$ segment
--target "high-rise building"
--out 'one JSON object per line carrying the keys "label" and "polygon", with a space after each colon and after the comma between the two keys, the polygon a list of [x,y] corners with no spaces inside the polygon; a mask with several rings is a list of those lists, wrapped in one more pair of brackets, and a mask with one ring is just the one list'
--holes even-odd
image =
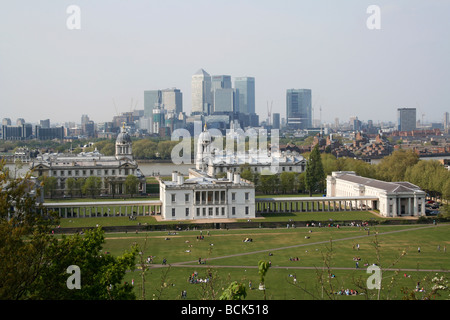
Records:
{"label": "high-rise building", "polygon": [[297,129],[306,129],[312,127],[312,95],[310,89],[288,89],[286,96],[286,106],[287,126]]}
{"label": "high-rise building", "polygon": [[191,85],[192,102],[191,111],[192,115],[201,114],[210,114],[211,110],[212,102],[212,96],[211,87],[212,83],[211,81],[211,77],[205,70],[201,69],[192,76]]}
{"label": "high-rise building", "polygon": [[214,91],[215,89],[232,88],[231,77],[230,75],[213,75],[211,78],[211,90]]}
{"label": "high-rise building", "polygon": [[236,90],[237,88],[239,95],[239,112],[245,114],[255,114],[255,77],[236,77],[234,84]]}
{"label": "high-rise building", "polygon": [[176,114],[178,115],[179,113],[183,111],[182,96],[182,94],[180,90],[175,88],[170,88],[172,89],[166,89],[162,90],[162,104],[164,105],[164,109],[168,111],[172,111]]}
{"label": "high-rise building", "polygon": [[397,109],[398,119],[398,125],[397,130],[400,131],[412,131],[416,129],[416,108],[399,108]]}
{"label": "high-rise building", "polygon": [[44,120],[40,120],[40,127],[43,128],[50,128],[50,119],[46,119]]}
{"label": "high-rise building", "polygon": [[[143,116],[146,120],[151,122],[154,114],[153,109],[161,109],[178,114],[183,111],[182,93],[179,89],[175,88],[168,88],[170,89],[156,90],[148,90],[144,91],[144,112]],[[154,127],[150,122],[150,128]]]}
{"label": "high-rise building", "polygon": [[144,117],[153,117],[153,109],[158,106],[159,108],[162,103],[162,94],[161,90],[145,90],[144,93]]}
{"label": "high-rise building", "polygon": [[231,113],[238,111],[238,90],[231,88],[218,88],[213,91],[214,110],[213,108],[214,113],[224,113],[222,112]]}
{"label": "high-rise building", "polygon": [[280,129],[280,113],[273,113],[272,128],[275,129]]}

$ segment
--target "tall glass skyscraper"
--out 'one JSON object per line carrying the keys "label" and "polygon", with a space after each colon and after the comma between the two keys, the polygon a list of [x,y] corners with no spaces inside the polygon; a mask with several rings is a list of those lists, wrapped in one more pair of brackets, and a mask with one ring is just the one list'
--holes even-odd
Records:
{"label": "tall glass skyscraper", "polygon": [[287,125],[294,128],[299,129],[306,129],[312,127],[312,95],[310,89],[288,89],[286,96],[286,107]]}
{"label": "tall glass skyscraper", "polygon": [[191,110],[192,114],[209,114],[211,108],[212,102],[211,81],[211,77],[205,70],[201,69],[192,76],[191,85],[192,103]]}
{"label": "tall glass skyscraper", "polygon": [[235,89],[237,89],[239,94],[239,110],[235,110],[245,114],[255,114],[255,77],[236,77],[235,80]]}

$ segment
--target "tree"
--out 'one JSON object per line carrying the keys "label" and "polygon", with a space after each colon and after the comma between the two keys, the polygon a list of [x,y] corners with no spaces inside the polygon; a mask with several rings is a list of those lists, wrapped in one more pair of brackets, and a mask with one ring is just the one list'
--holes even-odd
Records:
{"label": "tree", "polygon": [[[89,299],[135,299],[131,285],[123,283],[125,272],[135,266],[134,262],[138,250],[134,247],[117,257],[104,253],[102,249],[104,242],[104,231],[99,228],[87,231],[82,235],[64,236],[59,240],[51,232],[52,228],[59,224],[59,218],[54,212],[48,211],[43,205],[36,201],[42,188],[34,182],[29,171],[24,177],[10,179],[4,167],[4,162],[0,162],[0,294],[0,300],[45,299],[49,300],[64,299],[84,300]],[[67,271],[68,267],[74,265],[79,266],[81,275],[81,289],[70,290],[67,285],[69,275]]]}
{"label": "tree", "polygon": [[245,287],[245,285],[236,281],[234,281],[228,286],[230,287],[226,288],[222,294],[219,299],[222,300],[240,300],[245,299],[246,295],[247,295]]}
{"label": "tree", "polygon": [[71,177],[66,180],[66,187],[69,194],[72,198],[77,188],[77,184],[75,178]]}
{"label": "tree", "polygon": [[51,199],[52,198],[57,188],[57,180],[55,177],[43,176],[39,177],[39,178],[42,182],[44,189],[44,196],[45,196],[49,195]]}
{"label": "tree", "polygon": [[290,193],[294,191],[295,182],[296,178],[296,173],[294,172],[285,172],[287,171],[280,173],[280,181],[281,189],[283,193]]}
{"label": "tree", "polygon": [[[42,187],[32,180],[31,173],[27,172],[24,177],[10,178],[4,161],[0,161],[0,278],[0,300],[13,300],[22,299],[29,296],[32,286],[50,260],[46,255],[46,249],[51,242],[56,240],[52,239],[50,230],[52,225],[57,223],[57,217],[46,210],[37,200]],[[46,216],[44,220],[42,213]]]}
{"label": "tree", "polygon": [[305,176],[306,189],[308,190],[310,196],[317,190],[323,190],[324,188],[326,175],[325,174],[318,145],[316,145],[309,156],[306,167]]}
{"label": "tree", "polygon": [[94,197],[100,193],[101,185],[102,182],[101,179],[102,178],[91,176],[87,178],[82,188],[83,195],[84,194],[90,194],[93,199]]}
{"label": "tree", "polygon": [[418,156],[414,151],[396,150],[390,156],[384,157],[378,165],[376,165],[376,174],[378,179],[385,181],[393,182],[398,181],[403,181],[405,174],[407,168],[416,164],[419,160]]}
{"label": "tree", "polygon": [[133,195],[137,193],[138,189],[139,180],[136,176],[132,175],[128,175],[125,181],[125,185],[126,193],[133,197]]}
{"label": "tree", "polygon": [[[52,299],[75,300],[127,300],[136,298],[131,285],[122,281],[127,270],[134,268],[138,251],[137,247],[132,247],[130,251],[126,251],[123,255],[117,257],[103,252],[102,247],[104,243],[104,232],[100,227],[92,230],[87,230],[84,235],[76,234],[72,236],[64,236],[59,242],[52,242],[48,249],[48,255],[52,258],[52,262],[44,269],[35,285],[35,290],[34,295],[40,299],[52,300]],[[73,265],[79,266],[81,287],[79,290],[69,290],[67,287],[67,280],[69,276],[67,273],[67,267]]]}

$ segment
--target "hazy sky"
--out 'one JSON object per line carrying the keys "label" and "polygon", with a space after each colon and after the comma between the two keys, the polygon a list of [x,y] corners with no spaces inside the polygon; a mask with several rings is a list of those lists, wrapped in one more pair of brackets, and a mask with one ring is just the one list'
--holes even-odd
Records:
{"label": "hazy sky", "polygon": [[[273,102],[273,111],[285,115],[286,89],[311,88],[315,118],[324,120],[332,123],[337,116],[342,123],[354,115],[364,121],[396,121],[396,109],[400,107],[416,107],[418,119],[424,118],[425,122],[442,122],[443,112],[450,112],[450,0],[403,0],[393,1],[371,0],[306,0],[239,0],[166,0],[160,1],[120,0],[2,0],[0,15],[0,118],[9,117],[14,123],[19,116],[29,122],[50,118],[51,122],[81,121],[81,115],[86,114],[96,122],[109,121],[120,112],[143,108],[144,90],[178,87],[182,92],[184,112],[191,113],[191,76],[201,67],[212,75],[254,76],[256,84],[256,110],[262,120],[267,117],[267,102]],[[366,9],[371,5],[379,5],[381,30],[370,30],[365,23],[371,15]],[[66,24],[71,15],[65,12],[70,5],[76,5],[81,9],[79,30],[69,30]]]}

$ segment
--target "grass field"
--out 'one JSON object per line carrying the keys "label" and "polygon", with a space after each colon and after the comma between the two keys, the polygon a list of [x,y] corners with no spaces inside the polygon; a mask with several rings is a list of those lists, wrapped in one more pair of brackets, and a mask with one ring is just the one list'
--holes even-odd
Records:
{"label": "grass field", "polygon": [[[352,221],[357,220],[368,221],[373,220],[384,221],[386,219],[367,211],[352,211],[348,212],[309,212],[287,213],[278,214],[274,213],[263,214],[263,219],[255,219],[252,221],[271,222],[308,221]],[[127,226],[141,224],[181,224],[179,223],[187,224],[194,223],[196,222],[191,220],[179,221],[157,221],[154,216],[138,216],[136,220],[131,220],[127,217],[124,216],[118,217],[66,218],[61,218],[60,225],[62,227],[95,227],[96,225],[107,226]],[[247,221],[246,219],[236,220],[237,221]]]}
{"label": "grass field", "polygon": [[[237,281],[247,285],[247,299],[254,300],[264,299],[264,292],[257,289],[259,281],[257,265],[260,260],[270,261],[272,266],[266,277],[266,298],[275,300],[308,299],[376,299],[380,291],[380,299],[402,299],[407,295],[402,288],[413,291],[418,282],[426,289],[425,293],[416,292],[418,298],[429,293],[432,287],[431,279],[437,272],[447,277],[450,264],[450,254],[445,250],[450,244],[450,225],[441,225],[385,226],[371,227],[369,232],[362,227],[329,227],[317,228],[225,230],[202,231],[204,239],[198,240],[201,231],[184,231],[169,235],[165,232],[106,234],[105,250],[112,254],[120,254],[134,243],[140,244],[143,259],[153,255],[153,263],[145,272],[145,282],[142,279],[142,268],[127,273],[125,281],[133,282],[138,299],[142,299],[142,284],[145,284],[145,299],[180,299],[181,290],[187,290],[187,299],[217,299],[230,282]],[[382,290],[367,290],[367,266],[375,263],[383,269]],[[195,271],[201,279],[211,278],[208,283],[188,284],[188,277]],[[360,294],[351,296],[332,294],[342,289],[356,289]],[[444,296],[435,296],[436,299],[448,299],[450,294],[446,291]],[[198,258],[206,260],[206,264],[198,265]],[[246,237],[253,238],[253,242],[242,242]],[[356,268],[355,256],[359,258],[359,268]],[[167,265],[161,265],[163,258],[167,258]],[[248,288],[249,280],[253,285],[253,291]],[[293,257],[298,257],[300,261],[289,261]],[[298,283],[292,282],[295,274]],[[330,278],[328,273],[335,275]]]}

